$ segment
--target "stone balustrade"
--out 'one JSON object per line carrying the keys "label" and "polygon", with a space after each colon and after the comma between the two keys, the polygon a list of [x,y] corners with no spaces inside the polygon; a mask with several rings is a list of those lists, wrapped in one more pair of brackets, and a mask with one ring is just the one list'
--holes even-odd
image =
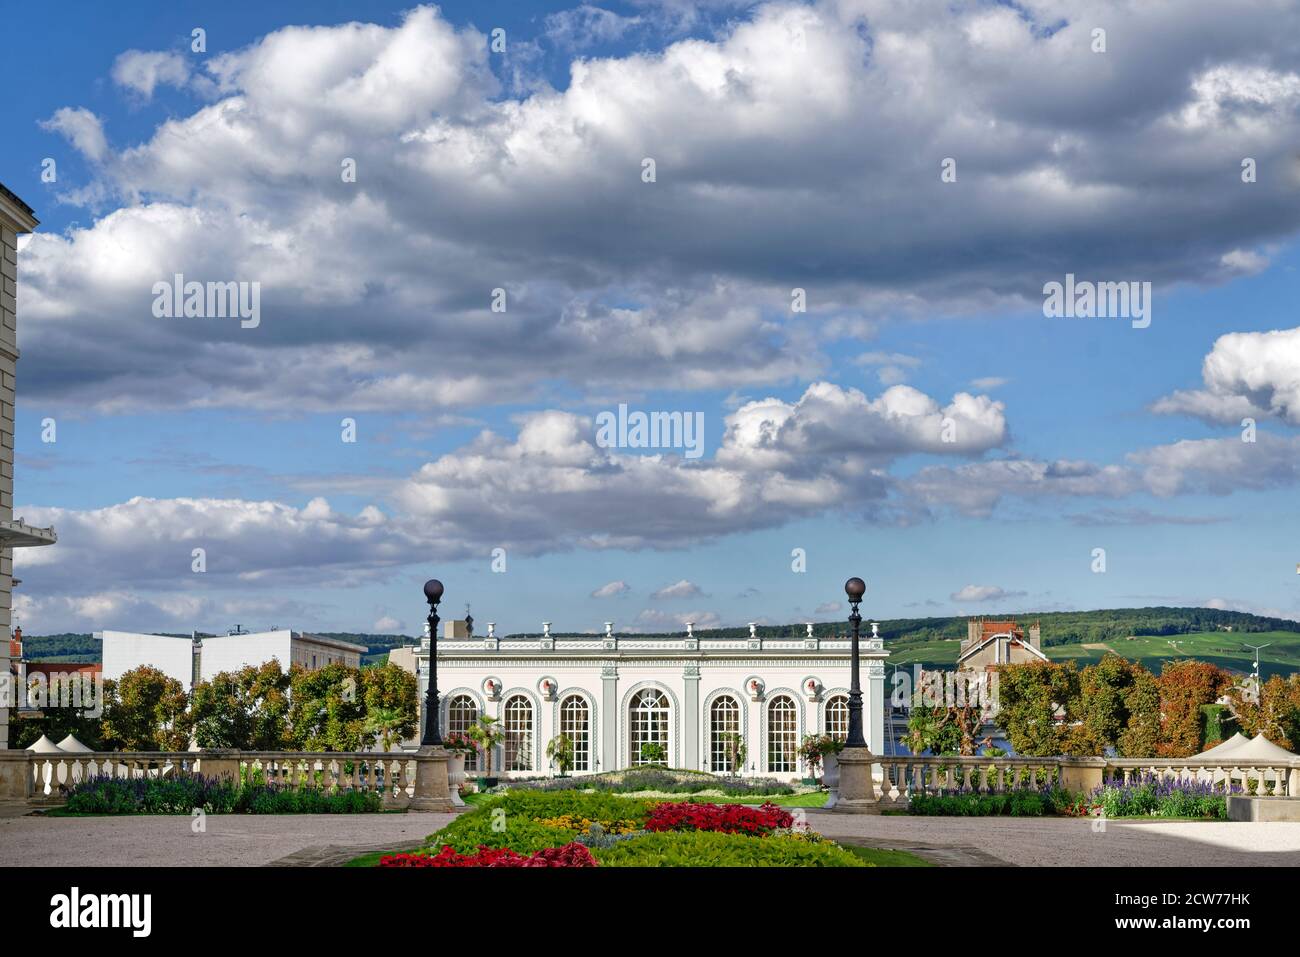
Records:
{"label": "stone balustrade", "polygon": [[417,775],[420,765],[442,761],[445,775],[446,752],[436,755],[420,752],[296,752],[215,750],[171,752],[131,752],[39,753],[24,751],[0,751],[0,803],[45,806],[62,804],[68,791],[79,782],[98,776],[126,779],[157,778],[195,774],[208,777],[289,787],[375,792],[382,796],[386,809],[409,807],[417,791]]}
{"label": "stone balustrade", "polygon": [[1085,792],[1106,783],[1130,784],[1147,776],[1158,779],[1201,782],[1255,797],[1300,797],[1300,759],[1265,761],[1235,761],[1230,757],[1218,760],[1194,758],[1142,759],[1067,757],[913,756],[867,756],[863,754],[852,760],[861,765],[864,755],[872,773],[859,775],[853,799],[835,804],[843,810],[872,813],[893,808],[905,808],[913,795],[960,791],[992,794],[1021,789],[1036,789],[1052,786]]}
{"label": "stone balustrade", "polygon": [[1056,758],[988,757],[891,756],[875,758],[880,770],[872,775],[877,798],[882,805],[905,807],[911,795],[960,790],[984,793],[997,793],[1026,788],[1036,789],[1062,783],[1062,771]]}

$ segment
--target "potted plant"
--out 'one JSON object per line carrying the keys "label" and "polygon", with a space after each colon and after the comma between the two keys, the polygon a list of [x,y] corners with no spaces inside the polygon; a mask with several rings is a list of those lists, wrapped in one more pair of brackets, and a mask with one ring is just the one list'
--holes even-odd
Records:
{"label": "potted plant", "polygon": [[451,732],[444,738],[444,746],[450,753],[448,764],[449,782],[452,789],[457,790],[465,782],[467,777],[465,769],[467,755],[475,750],[475,744],[467,735],[459,732]]}
{"label": "potted plant", "polygon": [[485,762],[485,774],[475,780],[478,785],[483,790],[494,787],[498,784],[498,779],[492,775],[493,750],[504,740],[504,732],[498,725],[498,719],[483,715],[467,730],[467,736],[484,752]]}
{"label": "potted plant", "polygon": [[829,734],[805,736],[799,749],[799,753],[812,775],[812,783],[816,783],[816,777],[819,770],[823,770],[823,785],[829,788],[838,787],[838,761],[836,756],[844,746],[843,742]]}
{"label": "potted plant", "polygon": [[561,733],[550,740],[546,748],[546,755],[559,770],[559,777],[565,777],[574,764],[574,741],[567,733]]}
{"label": "potted plant", "polygon": [[720,736],[727,754],[731,775],[738,775],[743,768],[747,752],[743,736],[739,731],[723,732]]}

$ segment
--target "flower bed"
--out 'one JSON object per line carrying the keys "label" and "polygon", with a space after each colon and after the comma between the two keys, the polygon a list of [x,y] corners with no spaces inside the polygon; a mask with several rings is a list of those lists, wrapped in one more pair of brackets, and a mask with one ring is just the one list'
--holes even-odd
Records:
{"label": "flower bed", "polygon": [[493,797],[429,837],[427,849],[412,855],[389,855],[383,867],[478,866],[864,866],[861,858],[810,831],[794,829],[794,816],[782,808],[648,800],[569,791],[546,792],[528,789]]}
{"label": "flower bed", "polygon": [[400,854],[381,857],[379,867],[544,867],[548,868],[571,867],[594,867],[598,864],[588,849],[579,843],[572,842],[561,847],[543,849],[528,855],[521,854],[507,848],[494,848],[480,847],[476,853],[465,855],[459,853],[449,846],[444,846],[436,855],[418,854]]}
{"label": "flower bed", "polygon": [[1139,817],[1227,819],[1226,796],[1243,792],[1239,784],[1227,788],[1222,784],[1191,780],[1154,777],[1148,773],[1126,783],[1108,782],[1073,801],[1068,811],[1081,815],[1103,815],[1108,818]]}
{"label": "flower bed", "polygon": [[109,815],[170,814],[190,814],[197,809],[216,814],[311,814],[376,813],[383,809],[381,797],[373,792],[325,790],[274,786],[262,783],[233,784],[224,780],[194,775],[182,775],[174,778],[141,778],[127,779],[103,776],[92,777],[78,783],[70,790],[64,810],[73,813]]}
{"label": "flower bed", "polygon": [[627,834],[642,829],[636,820],[628,819],[608,819],[594,820],[588,817],[571,814],[565,814],[555,817],[542,819],[538,823],[544,826],[582,833],[589,834],[595,829],[607,834]]}
{"label": "flower bed", "polygon": [[645,830],[652,832],[683,831],[708,831],[762,836],[778,829],[787,829],[793,826],[794,818],[790,813],[770,804],[755,809],[741,805],[724,805],[664,802],[653,807],[645,823]]}

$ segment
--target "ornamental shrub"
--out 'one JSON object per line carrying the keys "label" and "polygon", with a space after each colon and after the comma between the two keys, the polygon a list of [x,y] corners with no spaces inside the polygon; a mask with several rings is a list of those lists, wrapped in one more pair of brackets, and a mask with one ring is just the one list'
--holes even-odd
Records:
{"label": "ornamental shrub", "polygon": [[799,837],[775,835],[760,839],[743,835],[705,831],[653,833],[616,843],[613,847],[594,849],[593,854],[601,866],[628,867],[855,867],[872,866],[833,842],[810,842]]}
{"label": "ornamental shrub", "polygon": [[112,815],[137,814],[190,814],[197,808],[209,813],[288,814],[375,813],[382,809],[382,798],[374,792],[316,790],[259,784],[234,784],[213,778],[193,775],[179,775],[175,777],[125,779],[102,776],[91,777],[77,784],[69,791],[66,810],[78,813]]}
{"label": "ornamental shrub", "polygon": [[574,839],[573,832],[565,829],[543,825],[522,814],[508,812],[494,817],[490,810],[479,809],[461,815],[444,828],[430,837],[428,843],[435,851],[447,846],[462,854],[472,854],[482,847],[494,849],[508,848],[521,853],[530,854],[543,849],[563,846]]}
{"label": "ornamental shrub", "polygon": [[1051,795],[1038,791],[1020,790],[1000,793],[984,794],[974,792],[926,794],[914,795],[909,802],[908,814],[922,816],[994,816],[1037,817],[1056,809]]}
{"label": "ornamental shrub", "polygon": [[718,791],[728,796],[775,795],[787,795],[795,793],[795,788],[786,783],[764,778],[748,779],[681,769],[669,769],[661,767],[641,767],[621,771],[567,778],[550,778],[531,781],[512,780],[509,785],[512,791],[534,790],[552,793],[566,791],[590,791],[618,794],[648,791],[666,794],[694,794],[706,791]]}
{"label": "ornamental shrub", "polygon": [[579,818],[585,817],[592,820],[633,820],[639,825],[644,822],[651,807],[660,801],[622,797],[610,794],[573,791],[548,792],[535,790],[511,790],[502,795],[496,796],[478,806],[480,810],[490,811],[495,808],[502,808],[508,816],[522,815],[534,820],[570,815]]}

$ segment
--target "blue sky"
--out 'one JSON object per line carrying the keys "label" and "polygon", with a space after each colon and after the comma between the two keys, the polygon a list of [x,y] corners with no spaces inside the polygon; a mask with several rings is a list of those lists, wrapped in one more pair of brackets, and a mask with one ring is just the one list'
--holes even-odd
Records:
{"label": "blue sky", "polygon": [[[1300,124],[1300,67],[1268,5],[1239,1],[1205,12],[1072,3],[906,5],[850,1],[818,4],[444,4],[439,8],[346,3],[80,6],[79,14],[17,7],[0,179],[35,208],[42,225],[20,256],[20,359],[15,513],[59,530],[58,546],[18,556],[19,619],[28,632],[258,627],[414,632],[423,614],[419,583],[435,574],[447,584],[444,618],[472,607],[502,630],[591,630],[612,619],[621,631],[842,618],[845,577],[868,579],[867,613],[880,617],[1174,604],[1210,605],[1300,618],[1295,492],[1300,476],[1300,337],[1295,315],[1300,176],[1292,149]],[[191,279],[261,283],[261,325],[152,316],[152,284],[178,272]],[[592,419],[616,406],[703,414],[706,453],[597,447]],[[1096,281],[1151,281],[1154,320],[1045,318],[1041,287],[1069,272]],[[1258,442],[1241,441],[1243,415],[1257,419]],[[487,306],[494,287],[508,290],[504,315]],[[957,182],[940,182],[943,158],[957,158]],[[1240,158],[1256,160],[1258,181],[1241,182]],[[793,287],[807,290],[808,312],[790,311]],[[357,182],[340,181],[342,158],[357,159]],[[356,419],[357,442],[340,441],[342,418]],[[643,158],[657,160],[656,182],[641,180]],[[206,549],[207,571],[191,570],[194,547]],[[190,49],[193,28],[206,30],[206,52]],[[57,421],[57,442],[42,442],[44,419]],[[1092,571],[1094,548],[1106,549],[1106,573]],[[956,442],[937,438],[944,420],[956,422]]]}

